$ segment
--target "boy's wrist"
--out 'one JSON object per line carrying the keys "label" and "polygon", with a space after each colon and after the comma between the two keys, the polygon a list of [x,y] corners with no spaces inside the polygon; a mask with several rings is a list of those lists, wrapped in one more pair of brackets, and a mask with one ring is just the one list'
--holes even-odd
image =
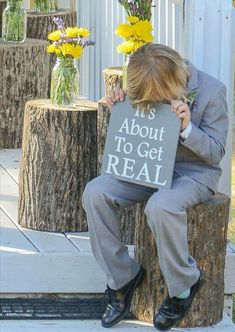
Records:
{"label": "boy's wrist", "polygon": [[186,139],[189,135],[192,129],[192,125],[191,121],[190,121],[187,126],[182,132],[181,130],[180,136],[182,139]]}

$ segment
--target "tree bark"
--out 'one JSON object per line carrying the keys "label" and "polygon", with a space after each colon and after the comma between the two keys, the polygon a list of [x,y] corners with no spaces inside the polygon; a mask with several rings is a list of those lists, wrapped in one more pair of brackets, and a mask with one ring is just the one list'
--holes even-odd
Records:
{"label": "tree bark", "polygon": [[0,94],[2,98],[0,98],[0,116],[1,120],[0,125],[0,147],[5,148],[20,148],[22,141],[22,135],[23,117],[25,102],[34,98],[46,98],[49,82],[49,54],[45,53],[45,49],[48,44],[46,41],[32,39],[28,39],[23,43],[4,43],[1,39],[0,44],[0,56],[1,60],[0,75],[1,79],[0,84]]}
{"label": "tree bark", "polygon": [[122,67],[112,67],[103,70],[103,74],[105,86],[105,94],[108,95],[109,91],[118,86],[118,87],[122,87]]}
{"label": "tree bark", "polygon": [[89,101],[80,100],[76,108],[67,108],[57,107],[48,100],[34,100],[27,103],[25,108],[24,125],[22,148],[22,157],[20,165],[19,184],[19,224],[24,227],[34,229],[48,231],[87,231],[87,224],[85,218],[85,211],[83,210],[81,200],[83,191],[87,183],[97,176],[97,143],[96,139],[97,133],[97,104]]}
{"label": "tree bark", "polygon": [[57,27],[53,20],[54,17],[58,17],[62,18],[65,23],[66,28],[67,27],[73,27],[77,25],[77,19],[76,12],[72,10],[68,9],[60,9],[55,12],[49,13],[38,13],[34,11],[27,11],[27,38],[30,38],[47,40],[48,34],[57,29]]}
{"label": "tree bark", "polygon": [[[222,194],[217,194],[212,198],[203,204],[199,204],[192,207],[187,211],[188,221],[188,238],[190,254],[195,258],[200,268],[204,271],[205,277],[205,281],[199,291],[195,298],[191,308],[185,319],[181,322],[180,327],[186,327],[207,326],[215,324],[222,319],[224,299],[224,272],[226,245],[227,228],[229,213],[229,197]],[[157,310],[167,293],[167,289],[159,266],[156,246],[154,238],[148,225],[144,213],[144,205],[142,205],[140,213],[143,217],[138,219],[138,223],[136,227],[135,246],[135,254],[136,260],[142,264],[147,271],[147,275],[141,287],[136,290],[133,301],[132,308],[132,312],[138,319],[152,323],[153,317],[156,309]]]}
{"label": "tree bark", "polygon": [[0,37],[2,37],[2,15],[4,10],[6,6],[6,1],[2,0],[0,0]]}

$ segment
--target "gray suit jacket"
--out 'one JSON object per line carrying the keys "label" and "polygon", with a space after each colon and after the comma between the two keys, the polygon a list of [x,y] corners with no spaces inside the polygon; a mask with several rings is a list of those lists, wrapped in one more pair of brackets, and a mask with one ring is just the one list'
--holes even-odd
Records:
{"label": "gray suit jacket", "polygon": [[191,110],[191,114],[192,130],[189,135],[185,140],[180,139],[176,156],[175,168],[175,172],[181,175],[186,175],[207,186],[215,192],[217,190],[218,182],[221,172],[219,164],[225,153],[225,147],[228,129],[228,121],[226,97],[226,88],[224,84],[212,77],[200,71],[190,63],[188,63],[191,72],[191,76],[187,87],[188,91],[193,91],[197,89],[198,93],[195,99],[196,103],[195,111]]}

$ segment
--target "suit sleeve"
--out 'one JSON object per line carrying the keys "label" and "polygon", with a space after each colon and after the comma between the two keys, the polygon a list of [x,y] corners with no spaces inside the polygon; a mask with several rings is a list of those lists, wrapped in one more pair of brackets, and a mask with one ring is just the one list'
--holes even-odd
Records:
{"label": "suit sleeve", "polygon": [[209,164],[216,165],[220,162],[225,153],[225,148],[227,136],[228,128],[228,119],[226,97],[226,87],[221,83],[215,90],[206,108],[201,122],[199,127],[196,127],[192,122],[192,129],[189,135],[185,140],[181,140],[181,144],[193,151],[196,154],[203,160]]}

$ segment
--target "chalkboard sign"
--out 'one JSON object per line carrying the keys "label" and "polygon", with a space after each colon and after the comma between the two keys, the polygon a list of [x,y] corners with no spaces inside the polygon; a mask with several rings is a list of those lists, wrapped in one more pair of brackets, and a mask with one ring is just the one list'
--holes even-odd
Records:
{"label": "chalkboard sign", "polygon": [[172,179],[176,153],[179,138],[180,126],[181,122],[177,115],[171,111],[171,105],[167,104],[159,104],[149,105],[146,109],[134,108],[126,96],[125,101],[116,103],[112,108],[109,126],[106,141],[101,174],[110,174],[114,177],[124,181],[131,182],[150,187],[157,188],[171,188]]}

